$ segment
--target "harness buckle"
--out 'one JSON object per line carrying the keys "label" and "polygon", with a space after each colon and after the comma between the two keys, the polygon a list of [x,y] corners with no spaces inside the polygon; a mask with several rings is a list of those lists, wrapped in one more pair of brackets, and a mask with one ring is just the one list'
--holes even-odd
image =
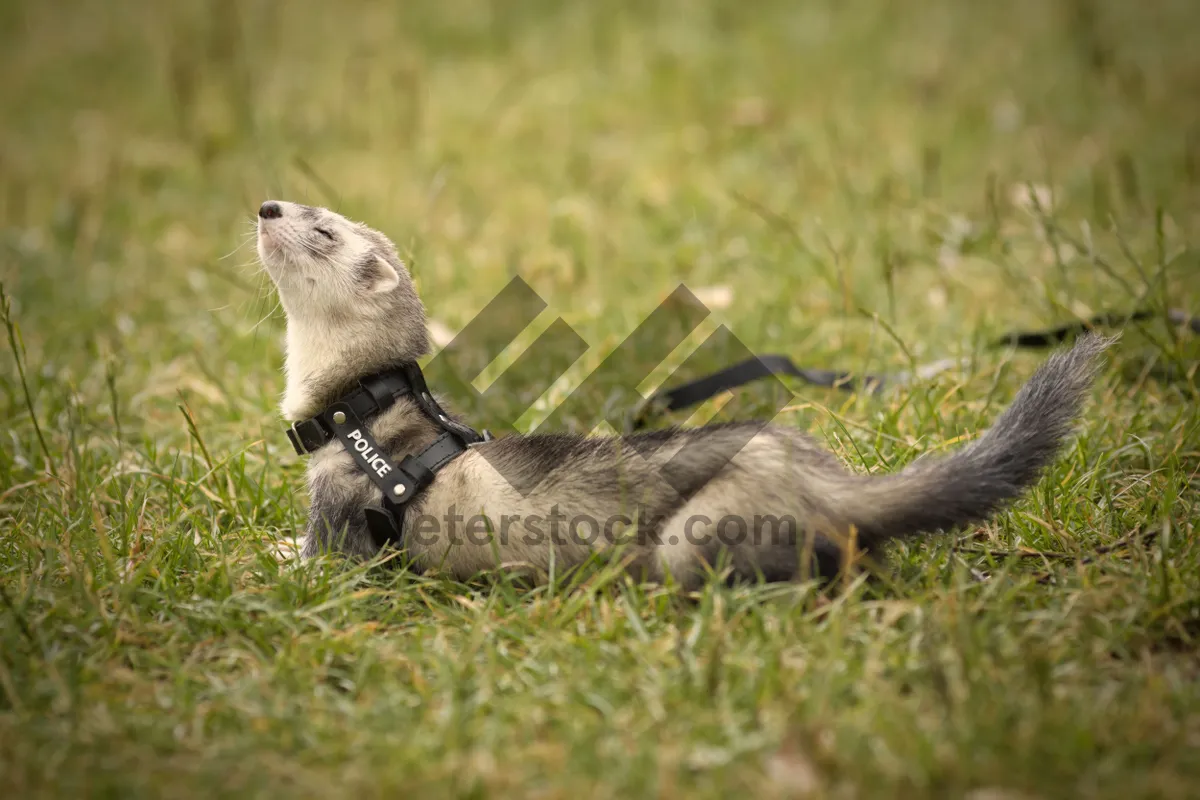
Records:
{"label": "harness buckle", "polygon": [[487,429],[480,430],[481,439],[477,441],[467,442],[466,447],[470,449],[494,440],[493,434]]}
{"label": "harness buckle", "polygon": [[297,455],[303,456],[307,454],[307,450],[303,446],[296,429],[296,423],[294,422],[286,430],[286,434]]}
{"label": "harness buckle", "polygon": [[328,442],[331,437],[315,418],[293,422],[286,431],[288,437],[298,455],[306,455],[312,453]]}

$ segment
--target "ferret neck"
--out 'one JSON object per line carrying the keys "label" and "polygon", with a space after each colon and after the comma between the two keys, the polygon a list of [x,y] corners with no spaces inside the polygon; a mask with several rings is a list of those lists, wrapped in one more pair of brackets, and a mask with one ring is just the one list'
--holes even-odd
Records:
{"label": "ferret neck", "polygon": [[296,350],[289,335],[289,349],[286,367],[286,385],[281,406],[282,414],[289,422],[313,416],[343,395],[354,389],[363,378],[389,370],[416,363],[417,355],[401,354],[391,357],[372,356],[358,348],[348,347],[338,351],[326,342],[316,349],[310,345]]}

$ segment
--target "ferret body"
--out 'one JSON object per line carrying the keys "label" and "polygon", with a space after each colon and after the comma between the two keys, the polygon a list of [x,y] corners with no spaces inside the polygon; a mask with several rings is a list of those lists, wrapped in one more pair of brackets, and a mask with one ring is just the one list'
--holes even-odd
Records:
{"label": "ferret body", "polygon": [[[1043,364],[992,428],[974,443],[941,460],[922,460],[893,475],[857,476],[798,430],[752,423],[665,430],[624,437],[591,437],[563,434],[508,436],[477,445],[449,463],[407,508],[401,537],[414,567],[439,570],[461,579],[501,566],[544,574],[580,566],[595,554],[617,547],[642,578],[696,586],[712,568],[727,568],[732,579],[790,580],[814,574],[830,577],[843,567],[847,553],[872,550],[892,538],[939,531],[984,519],[1025,492],[1056,455],[1082,406],[1106,340],[1090,334]],[[392,243],[384,235],[326,209],[268,200],[259,211],[257,252],[277,287],[287,318],[286,386],[281,411],[289,421],[311,417],[357,385],[359,378],[420,359],[428,350],[424,308]],[[379,551],[368,529],[363,509],[380,503],[381,493],[336,440],[312,454],[307,476],[311,507],[302,554],[307,557],[331,550],[366,559]],[[384,452],[396,461],[427,446],[442,432],[411,400],[402,398],[367,426]]]}

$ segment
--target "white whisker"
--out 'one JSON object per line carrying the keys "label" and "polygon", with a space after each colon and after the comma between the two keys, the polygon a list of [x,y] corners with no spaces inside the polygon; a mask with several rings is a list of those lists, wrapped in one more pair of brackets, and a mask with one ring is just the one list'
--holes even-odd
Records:
{"label": "white whisker", "polygon": [[244,236],[242,242],[237,245],[234,249],[219,258],[222,261],[232,256],[244,248],[249,243],[252,241],[253,235],[249,234]]}
{"label": "white whisker", "polygon": [[276,303],[267,314],[251,327],[250,332],[255,332],[261,324],[269,319],[281,308],[281,302],[276,302]]}

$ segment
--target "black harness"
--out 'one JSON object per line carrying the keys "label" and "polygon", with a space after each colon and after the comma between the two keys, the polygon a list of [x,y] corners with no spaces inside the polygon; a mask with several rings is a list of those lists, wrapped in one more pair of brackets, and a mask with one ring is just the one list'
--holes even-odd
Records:
{"label": "black harness", "polygon": [[[428,390],[422,372],[415,363],[410,363],[360,379],[358,388],[343,396],[315,416],[292,424],[286,432],[298,455],[306,455],[337,439],[367,476],[383,493],[382,505],[365,508],[367,524],[377,546],[391,545],[401,548],[405,508],[434,480],[437,472],[472,446],[492,439],[486,431],[481,433],[452,419],[437,403]],[[365,423],[392,406],[402,397],[411,397],[427,418],[441,429],[442,433],[420,453],[405,455],[398,464],[393,462],[375,440]]]}

